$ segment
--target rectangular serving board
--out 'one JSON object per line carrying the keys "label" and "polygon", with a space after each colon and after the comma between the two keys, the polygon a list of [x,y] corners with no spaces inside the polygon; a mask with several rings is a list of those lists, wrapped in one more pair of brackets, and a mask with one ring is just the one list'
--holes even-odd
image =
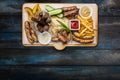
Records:
{"label": "rectangular serving board", "polygon": [[[39,4],[41,9],[43,10],[41,11],[46,11],[45,8],[46,5],[49,5],[56,8],[66,7],[73,6],[77,6],[78,8],[82,8],[81,7],[86,5],[91,7],[92,8],[92,12],[93,26],[95,30],[94,33],[95,34],[93,43],[91,43],[85,44],[73,41],[68,42],[66,45],[67,46],[74,46],[89,47],[96,46],[98,43],[98,8],[97,4],[93,3],[38,3]],[[28,16],[27,13],[24,8],[27,7],[33,8],[37,3],[26,3],[24,5],[23,3],[22,10],[22,44],[25,46],[53,46],[53,44],[57,43],[55,42],[50,42],[49,44],[45,45],[43,45],[38,42],[39,43],[30,44],[27,39],[24,27],[24,22],[28,20]]]}

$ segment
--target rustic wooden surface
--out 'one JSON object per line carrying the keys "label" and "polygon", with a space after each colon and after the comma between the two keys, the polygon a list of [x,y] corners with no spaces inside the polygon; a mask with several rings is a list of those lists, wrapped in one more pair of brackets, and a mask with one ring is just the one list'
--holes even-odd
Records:
{"label": "rustic wooden surface", "polygon": [[[33,0],[3,0],[5,1],[0,1],[0,80],[120,80],[120,4],[119,6],[120,1],[118,0]],[[56,50],[52,47],[24,47],[22,44],[22,38],[21,40],[22,35],[21,31],[22,27],[22,4],[28,2],[69,2],[74,3],[72,2],[87,3],[97,3],[99,7],[99,41],[98,46],[94,47],[68,47],[63,51],[58,51]]]}

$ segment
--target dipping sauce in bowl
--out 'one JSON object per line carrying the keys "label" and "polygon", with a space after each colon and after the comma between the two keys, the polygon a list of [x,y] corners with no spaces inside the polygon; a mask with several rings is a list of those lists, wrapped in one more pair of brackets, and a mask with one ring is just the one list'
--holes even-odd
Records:
{"label": "dipping sauce in bowl", "polygon": [[38,39],[41,44],[49,44],[51,40],[51,36],[49,32],[42,32],[44,33],[40,33],[38,36]]}
{"label": "dipping sauce in bowl", "polygon": [[80,12],[79,12],[81,16],[81,17],[86,18],[88,18],[92,16],[92,9],[91,8],[87,6],[83,6],[82,8],[81,6]]}
{"label": "dipping sauce in bowl", "polygon": [[80,21],[76,19],[72,19],[71,21],[70,19],[70,29],[73,30],[79,30],[80,28]]}

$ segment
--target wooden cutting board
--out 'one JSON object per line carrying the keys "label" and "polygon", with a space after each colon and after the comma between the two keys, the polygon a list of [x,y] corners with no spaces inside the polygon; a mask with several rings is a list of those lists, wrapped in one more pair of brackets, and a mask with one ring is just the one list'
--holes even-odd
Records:
{"label": "wooden cutting board", "polygon": [[[98,43],[98,6],[95,4],[90,4],[76,3],[71,4],[73,3],[39,3],[40,7],[43,11],[46,11],[45,8],[46,5],[48,5],[52,6],[56,8],[66,7],[73,6],[77,6],[79,8],[83,7],[81,6],[86,6],[86,5],[91,7],[92,8],[92,12],[93,26],[95,30],[95,32],[94,30],[95,35],[93,43],[84,44],[73,41],[66,44],[64,45],[67,46],[81,46],[81,47],[96,46]],[[61,43],[50,42],[49,44],[45,45],[43,45],[38,42],[39,43],[30,44],[27,39],[24,27],[24,22],[28,20],[28,16],[27,13],[24,8],[27,7],[33,8],[36,3],[26,3],[23,5],[22,12],[22,44],[25,46],[54,46],[54,44],[58,44],[58,45]]]}

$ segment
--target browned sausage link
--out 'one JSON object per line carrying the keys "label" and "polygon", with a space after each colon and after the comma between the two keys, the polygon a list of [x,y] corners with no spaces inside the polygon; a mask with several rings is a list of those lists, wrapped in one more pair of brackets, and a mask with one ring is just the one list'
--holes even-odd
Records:
{"label": "browned sausage link", "polygon": [[85,39],[81,39],[74,36],[73,35],[73,40],[81,43],[92,43],[93,41],[93,39],[87,39],[87,40]]}
{"label": "browned sausage link", "polygon": [[36,34],[31,34],[32,38],[34,41],[34,42],[38,42],[38,38],[37,38]]}
{"label": "browned sausage link", "polygon": [[64,12],[69,11],[76,9],[78,8],[76,6],[72,6],[70,7],[63,7],[63,11],[66,11]]}
{"label": "browned sausage link", "polygon": [[86,40],[80,39],[80,42],[83,43],[92,43],[93,41],[93,39]]}
{"label": "browned sausage link", "polygon": [[73,35],[73,40],[79,42],[80,42],[80,39],[74,36]]}
{"label": "browned sausage link", "polygon": [[74,9],[76,10],[66,11],[68,12],[63,12],[65,17],[68,16],[75,14],[79,13],[78,12],[78,9]]}
{"label": "browned sausage link", "polygon": [[29,29],[30,28],[30,24],[29,21],[25,21],[24,25],[25,27],[25,28]]}
{"label": "browned sausage link", "polygon": [[28,40],[32,45],[34,42],[32,39],[28,38]]}
{"label": "browned sausage link", "polygon": [[95,37],[93,36],[86,36],[82,37],[82,39],[93,39]]}
{"label": "browned sausage link", "polygon": [[30,30],[29,29],[25,29],[27,38],[32,39],[30,32]]}
{"label": "browned sausage link", "polygon": [[31,28],[30,30],[31,34],[35,34],[35,31]]}
{"label": "browned sausage link", "polygon": [[31,27],[30,30],[31,36],[34,42],[38,42],[38,40],[37,36],[35,32]]}
{"label": "browned sausage link", "polygon": [[31,27],[30,29],[30,24],[27,20],[25,23],[25,30],[28,41],[32,44],[33,44],[33,43],[38,41],[38,39],[35,32]]}
{"label": "browned sausage link", "polygon": [[32,39],[30,32],[30,23],[27,21],[25,21],[25,30],[27,38],[28,38]]}

